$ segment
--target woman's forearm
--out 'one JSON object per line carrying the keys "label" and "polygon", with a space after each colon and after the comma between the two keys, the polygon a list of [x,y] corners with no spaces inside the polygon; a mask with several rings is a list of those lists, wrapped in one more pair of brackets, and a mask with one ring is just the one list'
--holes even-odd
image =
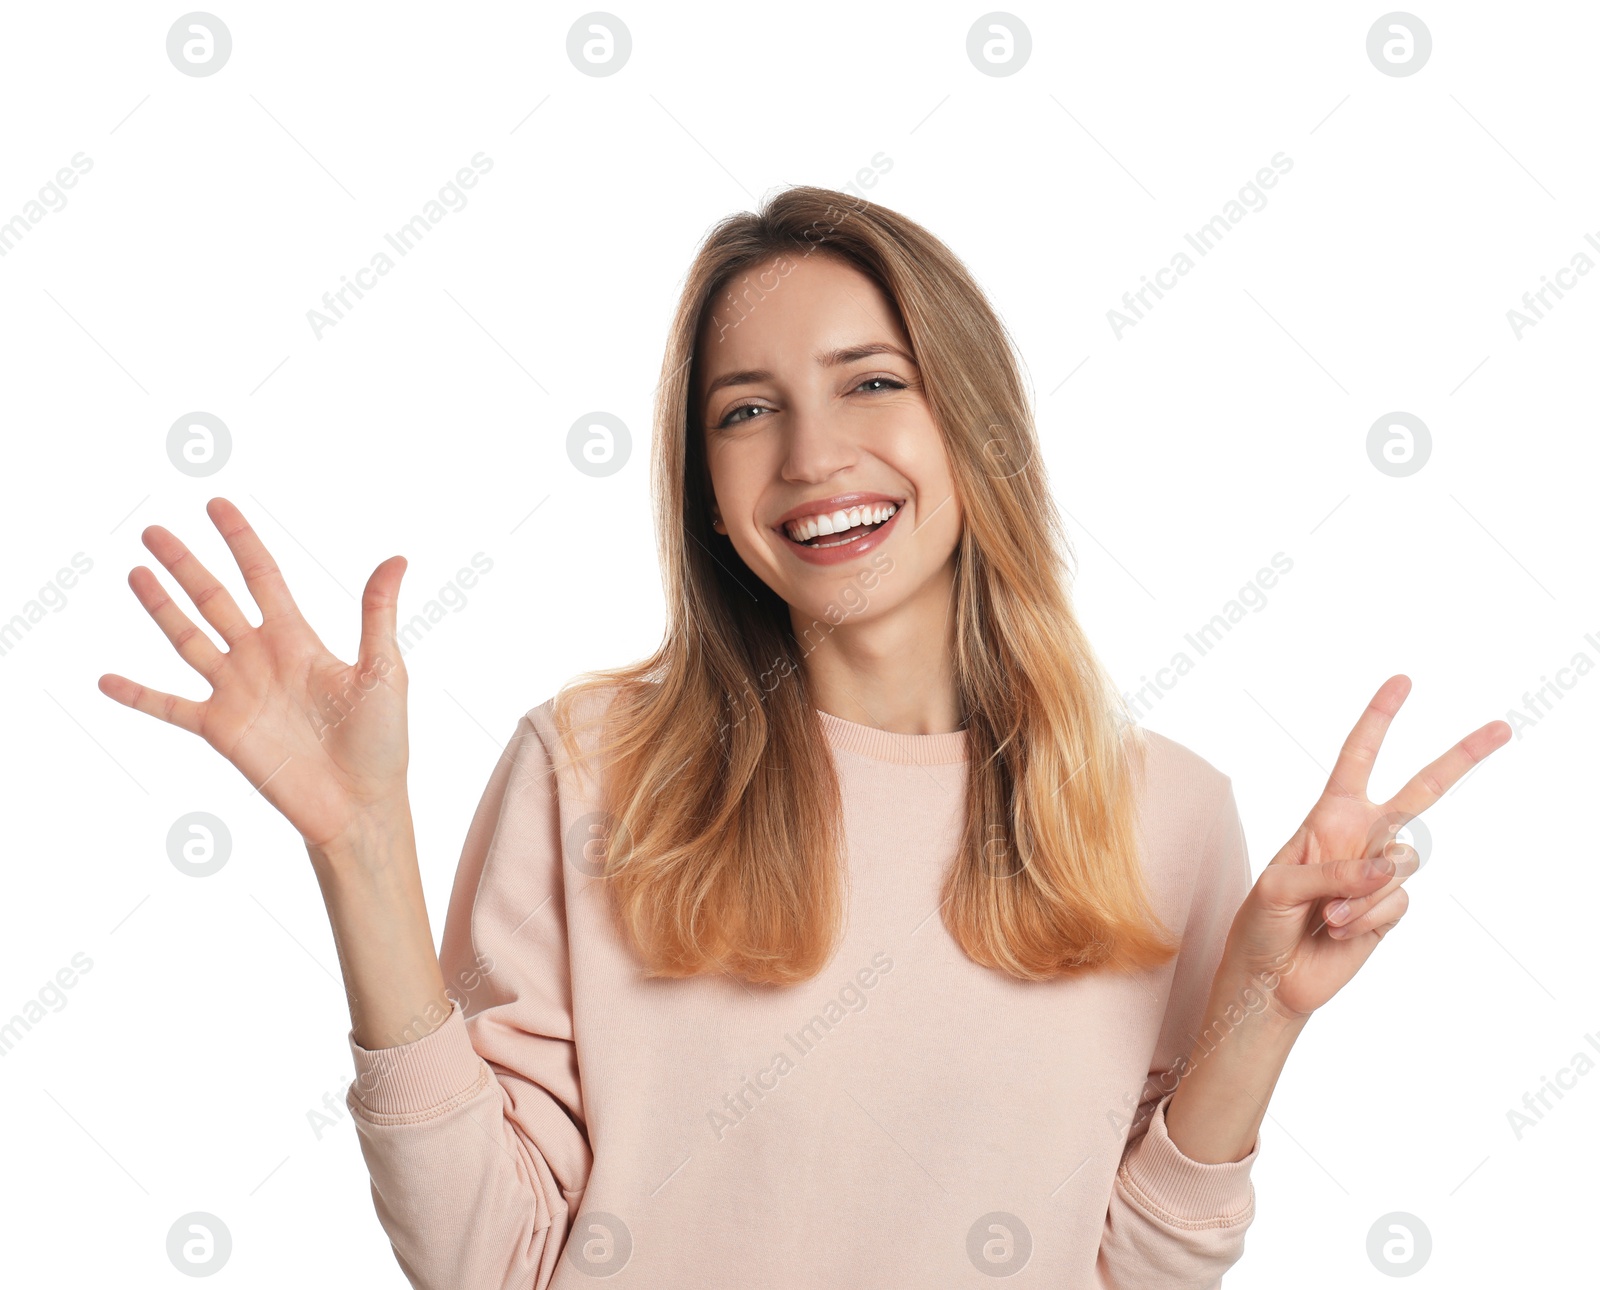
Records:
{"label": "woman's forearm", "polygon": [[1264,996],[1260,980],[1233,969],[1225,962],[1214,981],[1204,1014],[1203,1031],[1197,1039],[1165,1114],[1168,1137],[1185,1156],[1202,1163],[1230,1163],[1243,1159],[1254,1147],[1269,1099],[1293,1045],[1308,1018],[1285,1020]]}
{"label": "woman's forearm", "polygon": [[451,1008],[425,908],[409,801],[405,799],[368,817],[344,839],[324,847],[308,848],[328,912],[343,974],[355,1042],[367,1050],[395,1047],[421,1038],[444,1022]]}

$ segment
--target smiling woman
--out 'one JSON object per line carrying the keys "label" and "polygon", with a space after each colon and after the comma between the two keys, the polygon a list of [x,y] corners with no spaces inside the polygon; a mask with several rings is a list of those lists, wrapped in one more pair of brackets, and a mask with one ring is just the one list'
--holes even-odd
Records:
{"label": "smiling woman", "polygon": [[[467,1259],[486,1284],[580,1284],[564,1273],[628,1271],[657,1286],[703,1284],[720,1267],[742,1284],[924,1286],[1023,1268],[1058,1286],[1209,1286],[1238,1255],[1251,1214],[1251,1144],[1201,1162],[1178,1151],[1161,1117],[1192,1039],[1249,873],[1228,779],[1192,753],[1127,721],[1069,606],[1063,536],[1009,337],[950,250],[905,217],[828,190],[799,187],[715,228],[691,268],[663,358],[653,462],[669,621],[653,658],[579,679],[525,718],[478,810],[446,924],[444,964],[487,950],[501,968],[429,1034],[391,1049],[352,1048],[364,1085],[355,1117],[378,1196],[398,1198],[423,1185],[496,1199],[491,1211],[384,1204],[379,1213],[398,1253],[442,1284]],[[841,978],[873,990],[859,1018],[827,996]],[[828,1167],[787,1178],[764,1165],[800,1152]],[[738,287],[745,301],[730,327],[726,302]]]}
{"label": "smiling woman", "polygon": [[[1467,737],[1380,804],[1366,799],[1368,774],[1409,684],[1396,676],[1379,688],[1342,748],[1322,797],[1253,885],[1230,778],[1192,751],[1131,721],[1070,607],[1066,546],[1010,339],[977,285],[944,244],[901,214],[830,190],[800,187],[715,226],[691,266],[668,338],[656,413],[653,478],[668,613],[661,645],[642,663],[583,674],[522,717],[488,781],[464,843],[437,955],[424,902],[407,791],[406,670],[396,640],[401,558],[380,563],[365,588],[359,661],[343,664],[312,633],[255,531],[224,498],[208,505],[262,612],[258,627],[172,533],[152,525],[143,538],[228,646],[200,632],[143,568],[129,584],[176,649],[214,688],[200,703],[103,675],[108,696],[205,737],[301,832],[329,911],[351,1009],[352,1109],[380,1223],[414,1287],[573,1290],[599,1275],[638,1286],[930,1287],[1018,1273],[1065,1290],[1210,1290],[1242,1253],[1265,1105],[1300,1029],[1353,975],[1403,913],[1418,854],[1392,838],[1511,733],[1498,721]],[[752,278],[764,293],[732,328],[713,305]],[[360,700],[317,733],[317,696],[353,690]]]}

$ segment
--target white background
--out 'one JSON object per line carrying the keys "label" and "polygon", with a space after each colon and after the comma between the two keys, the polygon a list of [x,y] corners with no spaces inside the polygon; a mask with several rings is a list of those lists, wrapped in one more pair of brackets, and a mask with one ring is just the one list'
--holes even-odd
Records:
{"label": "white background", "polygon": [[[327,920],[299,838],[208,746],[100,695],[102,671],[204,697],[124,582],[148,523],[168,525],[247,598],[203,503],[220,492],[254,521],[328,645],[352,656],[362,581],[389,554],[408,555],[402,614],[415,612],[480,551],[494,567],[410,654],[414,811],[436,933],[471,811],[518,717],[578,670],[635,660],[656,643],[662,606],[647,487],[650,399],[680,278],[709,225],[790,182],[843,187],[880,152],[893,164],[865,194],[925,224],[970,265],[1026,354],[1048,467],[1080,560],[1075,601],[1109,667],[1132,690],[1281,550],[1294,569],[1145,719],[1232,776],[1258,873],[1315,801],[1343,737],[1386,676],[1414,679],[1373,776],[1378,797],[1486,720],[1515,720],[1519,735],[1424,817],[1433,842],[1404,923],[1305,1031],[1274,1094],[1254,1175],[1259,1209],[1229,1288],[1384,1284],[1365,1247],[1374,1220],[1404,1210],[1432,1232],[1432,1284],[1543,1283],[1588,1260],[1600,1072],[1589,1074],[1518,1141],[1506,1113],[1600,1034],[1592,958],[1596,673],[1586,671],[1549,713],[1523,699],[1580,654],[1600,660],[1591,503],[1597,455],[1593,381],[1600,274],[1589,274],[1520,339],[1506,313],[1600,235],[1595,158],[1597,11],[1587,4],[1423,7],[1434,50],[1414,76],[1381,75],[1365,51],[1380,5],[1024,6],[1033,54],[1015,75],[980,75],[965,50],[981,6],[895,3],[817,9],[661,3],[623,8],[633,54],[615,76],[580,75],[565,49],[579,6],[224,6],[232,57],[214,76],[180,75],[164,48],[179,5],[12,6],[0,45],[0,222],[18,214],[81,151],[93,169],[0,260],[5,495],[0,620],[20,612],[78,551],[93,567],[0,661],[10,851],[0,955],[0,1020],[20,1010],[81,950],[94,966],[4,1058],[6,1269],[21,1284],[175,1285],[166,1229],[191,1209],[222,1216],[236,1245],[218,1283],[401,1286],[347,1115],[348,1018]],[[1120,339],[1106,315],[1280,151],[1294,161],[1268,200]],[[319,339],[306,316],[479,151],[494,167],[413,253]],[[635,454],[617,475],[590,479],[566,459],[567,428],[593,409],[624,419]],[[200,881],[168,863],[167,828],[194,809],[224,818],[235,848],[221,872]],[[198,409],[228,424],[234,451],[217,475],[192,479],[167,461],[168,427]],[[1398,409],[1428,424],[1433,454],[1417,474],[1391,478],[1367,459],[1368,427]],[[317,1139],[307,1118],[331,1091],[343,1117]]]}

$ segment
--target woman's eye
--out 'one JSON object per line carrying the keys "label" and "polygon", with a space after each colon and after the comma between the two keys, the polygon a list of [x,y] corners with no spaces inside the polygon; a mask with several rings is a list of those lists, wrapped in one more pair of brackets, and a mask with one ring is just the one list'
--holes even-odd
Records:
{"label": "woman's eye", "polygon": [[719,425],[723,427],[743,423],[735,419],[736,415],[741,412],[766,411],[761,405],[740,405],[727,413]]}
{"label": "woman's eye", "polygon": [[[718,428],[722,428],[743,423],[751,418],[739,416],[739,413],[772,411],[761,405],[741,405],[727,411]],[[870,385],[879,384],[892,389],[904,390],[907,386],[894,378],[878,376],[865,379],[856,386],[854,390],[862,390]],[[881,390],[870,390],[871,393],[884,392]]]}

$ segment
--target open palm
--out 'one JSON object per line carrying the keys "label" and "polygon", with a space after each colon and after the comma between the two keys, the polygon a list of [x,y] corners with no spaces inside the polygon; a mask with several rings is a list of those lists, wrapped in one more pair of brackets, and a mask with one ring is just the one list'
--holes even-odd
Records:
{"label": "open palm", "polygon": [[[1409,906],[1403,883],[1420,865],[1415,849],[1392,841],[1400,828],[1432,805],[1471,768],[1511,738],[1511,728],[1505,721],[1488,722],[1413,776],[1390,800],[1376,804],[1367,798],[1369,776],[1388,726],[1409,692],[1410,679],[1397,674],[1381,686],[1345,742],[1325,788],[1301,826],[1267,866],[1235,916],[1227,951],[1249,976],[1278,976],[1271,998],[1278,1012],[1291,1019],[1305,1018],[1347,983]],[[1392,864],[1387,872],[1367,873],[1368,861],[1381,855],[1387,847]]]}
{"label": "open palm", "polygon": [[187,617],[150,570],[140,565],[128,575],[132,590],[180,655],[213,689],[209,698],[195,701],[152,689],[110,672],[99,679],[99,689],[112,699],[201,736],[239,770],[312,846],[323,846],[348,834],[365,812],[404,795],[408,750],[406,723],[406,675],[395,640],[396,603],[406,560],[393,556],[375,569],[363,593],[360,657],[352,666],[333,656],[305,621],[272,557],[238,509],[221,497],[210,500],[206,511],[226,541],[263,619],[253,627],[227,590],[173,533],[155,524],[143,530],[142,539],[226,644],[223,650]]}

